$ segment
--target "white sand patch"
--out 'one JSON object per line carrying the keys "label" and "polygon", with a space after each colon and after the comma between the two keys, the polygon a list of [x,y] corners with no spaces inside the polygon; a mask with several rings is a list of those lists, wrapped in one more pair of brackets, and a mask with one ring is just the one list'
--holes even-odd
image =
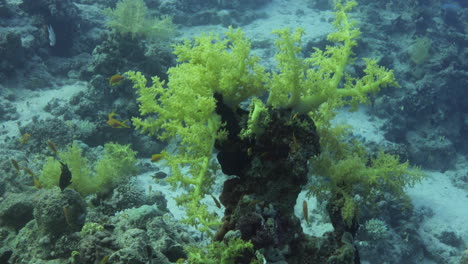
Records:
{"label": "white sand patch", "polygon": [[38,120],[40,120],[51,117],[53,116],[44,110],[45,106],[53,99],[69,100],[72,96],[81,91],[85,91],[87,85],[86,82],[75,82],[77,83],[55,87],[52,89],[33,91],[24,89],[16,88],[16,96],[15,100],[11,102],[16,108],[17,113],[19,114],[19,118],[14,120],[3,121],[1,128],[0,142],[4,141],[6,137],[21,137],[18,124],[25,125],[32,122],[33,117],[38,117]]}
{"label": "white sand patch", "polygon": [[[328,214],[324,205],[319,204],[317,199],[315,196],[307,197],[307,191],[301,191],[297,198],[295,207],[294,208],[295,214],[301,221],[301,225],[304,233],[314,236],[318,237],[322,237],[324,233],[328,232],[332,232],[334,229],[329,218]],[[309,220],[307,224],[304,213],[305,214],[303,205],[304,201],[307,203],[307,212]]]}
{"label": "white sand patch", "polygon": [[[158,191],[163,193],[167,201],[167,207],[176,220],[180,220],[186,217],[185,208],[176,204],[175,198],[186,192],[183,188],[174,188],[164,180],[155,179],[153,176],[159,171],[166,173],[169,177],[171,175],[170,168],[165,164],[164,160],[161,161],[153,164],[156,170],[140,174],[137,178],[138,184],[144,189],[147,195],[151,191]],[[218,199],[221,192],[223,183],[228,177],[219,170],[215,173],[215,181],[212,187],[212,195]],[[224,214],[224,207],[218,208],[211,196],[207,195],[200,201],[204,204],[207,205],[210,212],[215,212],[219,217],[220,220]],[[187,170],[183,170],[182,173],[188,173]],[[216,160],[212,160],[212,162],[217,162]],[[160,168],[157,171],[156,167]]]}
{"label": "white sand patch", "polygon": [[[297,28],[305,28],[305,33],[302,41],[304,45],[308,41],[315,38],[320,39],[324,38],[327,34],[333,31],[333,27],[331,23],[333,16],[332,10],[325,11],[312,9],[308,8],[305,1],[299,0],[295,1],[281,0],[275,0],[261,8],[256,10],[257,13],[265,13],[269,17],[256,19],[251,23],[247,25],[242,25],[241,27],[247,38],[252,42],[262,42],[266,41],[271,45],[259,47],[262,50],[254,50],[252,52],[263,59],[260,63],[268,67],[272,65],[273,53],[271,51],[277,50],[273,47],[274,41],[278,37],[272,33],[275,30],[287,28],[294,30]],[[180,27],[181,39],[191,39],[204,33],[210,32],[223,33],[227,31],[227,28],[221,25],[203,25],[199,26]]]}
{"label": "white sand patch", "polygon": [[147,172],[142,174],[137,177],[138,186],[142,186],[147,195],[151,191],[158,191],[164,194],[167,201],[167,206],[169,210],[175,219],[179,220],[185,218],[185,212],[183,207],[179,207],[176,203],[175,198],[181,194],[182,194],[182,190],[180,188],[172,189],[170,185],[163,180],[154,180],[153,176],[156,172]]}
{"label": "white sand patch", "polygon": [[[307,7],[305,1],[273,0],[270,4],[259,10],[260,12],[264,12],[269,15],[267,18],[257,19],[252,23],[243,27],[248,37],[254,40],[263,39],[267,39],[275,37],[271,32],[278,29],[288,28],[292,29],[301,28],[305,28],[305,34],[303,39],[305,40],[319,36],[324,36],[333,30],[333,26],[329,23],[333,17],[332,10],[324,11],[311,9]],[[303,15],[299,13],[303,11]]]}
{"label": "white sand patch", "polygon": [[[453,232],[460,238],[464,240],[465,246],[468,245],[468,193],[464,190],[454,187],[448,177],[444,173],[436,172],[426,172],[429,177],[419,184],[407,191],[416,209],[424,207],[429,208],[433,211],[434,215],[426,219],[421,223],[419,223],[419,232],[429,250],[430,249],[445,251],[451,249],[434,237],[439,236],[444,232]],[[458,254],[461,256],[462,249]]]}
{"label": "white sand patch", "polygon": [[453,187],[452,183],[444,173],[431,171],[433,172],[426,172],[429,176],[423,182],[408,190],[408,193],[413,200],[413,204],[417,207],[429,207],[434,210],[435,216],[429,221],[439,221],[444,226],[450,225],[459,231],[464,233],[464,237],[468,238],[468,194],[464,190]]}
{"label": "white sand patch", "polygon": [[[412,188],[408,189],[407,193],[411,197],[416,208],[427,207],[434,211],[434,216],[426,220],[421,226],[420,230],[424,232],[430,230],[452,230],[462,238],[468,240],[468,194],[467,192],[454,186],[446,174],[438,172],[426,171],[429,177],[419,184]],[[370,118],[365,112],[365,107],[360,107],[358,111],[354,112],[350,112],[342,111],[333,122],[340,123],[345,123],[351,125],[353,133],[361,135],[368,140],[382,143],[386,141],[380,128],[384,121],[374,117]],[[468,241],[464,242],[468,244]]]}
{"label": "white sand patch", "polygon": [[[333,10],[315,10],[307,7],[305,1],[274,0],[260,9],[256,9],[255,12],[268,14],[266,18],[260,18],[247,25],[240,26],[250,39],[255,40],[272,37],[271,32],[276,29],[289,28],[294,29],[300,27],[305,29],[305,38],[324,35],[332,31],[333,27],[329,21],[333,21]],[[198,26],[181,27],[180,30],[184,38],[188,38],[199,35],[204,32],[224,32],[226,27],[219,25],[202,25]],[[303,11],[303,15],[297,13]]]}
{"label": "white sand patch", "polygon": [[384,120],[378,118],[374,116],[371,116],[366,113],[366,106],[361,106],[354,112],[350,112],[346,109],[341,110],[340,112],[333,121],[334,124],[346,124],[351,126],[351,131],[356,135],[361,136],[367,140],[381,144],[388,141],[384,137],[383,131],[379,128],[384,124]]}

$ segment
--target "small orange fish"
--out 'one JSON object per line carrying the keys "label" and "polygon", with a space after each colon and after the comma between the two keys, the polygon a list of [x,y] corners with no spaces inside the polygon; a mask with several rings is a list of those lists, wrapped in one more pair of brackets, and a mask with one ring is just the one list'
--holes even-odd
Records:
{"label": "small orange fish", "polygon": [[151,158],[151,162],[157,162],[161,160],[163,157],[164,159],[164,154],[160,153],[161,154],[153,154]]}
{"label": "small orange fish", "polygon": [[251,201],[248,203],[248,206],[256,206],[258,204],[261,206],[260,202],[261,203],[263,203],[263,201],[259,199],[255,199]]}
{"label": "small orange fish", "polygon": [[21,138],[17,140],[21,143],[21,145],[27,144],[29,142],[31,135],[28,133],[24,133],[26,134],[23,134]]}
{"label": "small orange fish", "polygon": [[51,151],[56,155],[58,154],[58,151],[56,146],[55,143],[49,140],[50,141],[47,141],[48,146]]}
{"label": "small orange fish", "polygon": [[129,120],[120,121],[114,118],[117,114],[113,112],[112,112],[108,114],[108,119],[107,124],[114,128],[131,128],[124,123],[127,121]]}
{"label": "small orange fish", "polygon": [[28,174],[33,177],[33,181],[34,185],[37,189],[40,189],[41,187],[41,185],[35,174],[35,173],[31,172],[33,171],[27,167],[26,166],[23,170]]}
{"label": "small orange fish", "polygon": [[291,153],[295,153],[298,150],[299,146],[297,142],[297,138],[295,136],[294,131],[292,137],[292,142],[290,151]]}
{"label": "small orange fish", "polygon": [[309,224],[308,205],[306,200],[304,200],[303,203],[303,212],[304,218],[307,224]]}
{"label": "small orange fish", "polygon": [[109,78],[109,83],[112,87],[113,86],[120,84],[125,77],[121,75],[117,74],[114,75]]}
{"label": "small orange fish", "polygon": [[299,113],[300,112],[296,112],[293,116],[292,118],[294,121],[297,117]]}
{"label": "small orange fish", "polygon": [[63,206],[63,210],[66,222],[69,227],[72,227],[70,220],[69,214],[68,212],[68,208],[65,206]]}
{"label": "small orange fish", "polygon": [[252,156],[253,152],[252,147],[249,147],[247,150],[247,154],[248,156]]}
{"label": "small orange fish", "polygon": [[104,256],[100,263],[101,264],[106,264],[108,262],[109,256],[110,255],[105,255],[107,256]]}
{"label": "small orange fish", "polygon": [[25,172],[33,177],[37,176],[32,172],[32,170],[27,167],[26,167],[23,169],[24,171]]}
{"label": "small orange fish", "polygon": [[41,187],[41,185],[38,179],[34,176],[33,177],[33,182],[36,189],[40,189]]}
{"label": "small orange fish", "polygon": [[11,159],[11,161],[14,167],[17,171],[19,174],[20,172],[20,167],[18,163],[15,159]]}

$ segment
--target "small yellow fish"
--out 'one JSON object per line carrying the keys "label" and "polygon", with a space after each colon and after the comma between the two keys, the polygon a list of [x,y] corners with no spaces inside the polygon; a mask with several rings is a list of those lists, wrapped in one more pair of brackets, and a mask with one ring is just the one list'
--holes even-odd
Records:
{"label": "small yellow fish", "polygon": [[299,146],[297,142],[297,138],[295,136],[294,131],[292,137],[292,142],[290,150],[291,153],[294,153],[298,150]]}
{"label": "small yellow fish", "polygon": [[252,156],[253,152],[252,147],[249,147],[247,150],[247,154],[249,157]]}
{"label": "small yellow fish", "polygon": [[104,256],[100,263],[101,264],[106,264],[108,262],[109,256],[110,255],[105,255],[107,256]]}
{"label": "small yellow fish", "polygon": [[58,154],[58,151],[56,146],[55,143],[49,140],[50,141],[47,141],[48,146],[51,151],[56,155]]}
{"label": "small yellow fish", "polygon": [[260,204],[264,202],[263,201],[259,199],[255,199],[251,200],[248,204],[248,206],[256,206],[258,204],[262,205]]}
{"label": "small yellow fish", "polygon": [[297,117],[299,113],[300,112],[296,112],[293,116],[292,118],[294,121]]}
{"label": "small yellow fish", "polygon": [[21,145],[27,144],[29,142],[31,135],[28,133],[24,133],[26,134],[23,134],[21,138],[17,140],[21,143]]}
{"label": "small yellow fish", "polygon": [[119,74],[116,74],[114,75],[109,78],[109,83],[112,87],[113,86],[120,84],[125,77]]}
{"label": "small yellow fish", "polygon": [[27,167],[26,167],[23,169],[24,171],[25,172],[33,177],[37,176],[32,172],[32,170]]}
{"label": "small yellow fish", "polygon": [[18,163],[15,159],[11,159],[11,161],[14,167],[17,171],[19,174],[20,172],[20,167]]}
{"label": "small yellow fish", "polygon": [[42,188],[41,187],[41,185],[35,174],[32,170],[27,167],[23,168],[24,172],[30,175],[31,177],[32,175],[34,186],[38,189]]}
{"label": "small yellow fish", "polygon": [[157,162],[164,158],[164,154],[160,153],[161,154],[153,154],[151,157],[151,162]]}
{"label": "small yellow fish", "polygon": [[38,179],[34,176],[33,177],[33,182],[36,189],[40,189],[41,187],[41,185]]}
{"label": "small yellow fish", "polygon": [[71,227],[72,227],[70,220],[69,214],[68,212],[68,208],[65,206],[63,206],[63,210],[65,218],[65,220],[68,226]]}
{"label": "small yellow fish", "polygon": [[117,115],[116,113],[112,112],[108,114],[108,119],[107,124],[114,128],[131,128],[124,123],[127,121],[129,120],[120,121],[114,118],[115,115]]}
{"label": "small yellow fish", "polygon": [[305,199],[303,202],[303,212],[304,218],[307,224],[309,224],[308,206],[307,202]]}

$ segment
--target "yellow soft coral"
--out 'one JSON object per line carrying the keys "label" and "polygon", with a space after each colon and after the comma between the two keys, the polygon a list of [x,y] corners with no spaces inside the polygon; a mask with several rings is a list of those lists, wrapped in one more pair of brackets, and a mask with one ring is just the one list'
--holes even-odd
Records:
{"label": "yellow soft coral", "polygon": [[[253,95],[261,94],[264,90],[264,84],[268,75],[258,63],[258,57],[250,55],[250,42],[246,39],[241,31],[230,28],[224,40],[212,34],[200,36],[193,41],[186,41],[182,44],[175,46],[175,53],[178,58],[179,65],[168,70],[169,80],[166,88],[164,82],[157,77],[152,77],[152,86],[147,86],[147,80],[141,73],[129,71],[125,74],[128,79],[132,80],[137,91],[140,110],[141,115],[149,115],[147,119],[137,118],[132,119],[134,126],[151,135],[156,135],[162,140],[177,138],[179,145],[177,153],[165,153],[165,159],[172,169],[172,173],[168,181],[174,185],[181,185],[188,188],[188,192],[177,199],[177,203],[185,205],[187,217],[185,222],[195,225],[200,224],[201,231],[208,231],[210,227],[219,224],[200,201],[209,191],[213,178],[208,172],[208,167],[216,140],[225,139],[226,133],[222,128],[221,118],[215,113],[216,101],[213,94],[218,93],[222,95],[226,104],[235,109],[240,102]],[[188,167],[189,173],[181,173],[181,167]]]}
{"label": "yellow soft coral", "polygon": [[[360,34],[355,21],[350,20],[348,13],[357,3],[353,1],[347,1],[343,5],[342,1],[336,1],[335,12],[336,19],[333,24],[338,31],[328,34],[328,40],[332,41],[335,45],[327,47],[324,51],[317,49],[306,59],[301,59],[301,38],[304,32],[301,28],[291,33],[289,29],[278,30],[274,32],[280,37],[275,43],[279,51],[275,57],[278,62],[278,73],[274,73],[268,84],[270,91],[268,99],[268,104],[276,108],[281,107],[293,108],[295,111],[312,114],[314,121],[319,122],[326,116],[327,122],[334,116],[332,111],[348,104],[355,106],[359,103],[366,103],[368,94],[378,92],[380,88],[387,86],[398,86],[393,75],[393,71],[378,66],[375,60],[366,59],[365,75],[360,78],[353,78],[345,74],[345,67],[354,60],[352,49],[357,44],[356,40]],[[327,113],[319,113],[324,111]]]}
{"label": "yellow soft coral", "polygon": [[[166,160],[172,169],[172,176],[168,179],[172,184],[185,186],[189,191],[177,199],[178,203],[186,206],[187,222],[194,225],[200,224],[205,232],[217,222],[200,201],[208,192],[214,178],[207,172],[215,142],[226,137],[221,118],[216,113],[215,93],[222,95],[223,103],[235,111],[243,100],[269,92],[267,107],[258,98],[251,101],[251,111],[247,125],[241,132],[243,137],[260,136],[264,126],[268,120],[268,111],[272,108],[290,108],[297,112],[310,113],[320,128],[326,126],[333,117],[336,109],[346,104],[354,105],[365,102],[368,94],[388,85],[397,85],[392,72],[378,66],[374,60],[366,60],[365,76],[356,79],[345,75],[345,67],[352,59],[352,50],[360,33],[353,22],[349,20],[347,12],[357,4],[354,0],[343,3],[337,0],[335,25],[337,31],[329,35],[328,39],[335,42],[335,46],[328,46],[325,51],[317,50],[306,60],[300,58],[302,28],[292,33],[287,29],[275,31],[279,38],[276,43],[277,49],[278,72],[270,75],[259,64],[259,58],[250,54],[250,44],[240,29],[235,30],[230,28],[223,39],[213,34],[205,34],[190,41],[175,46],[175,53],[178,58],[178,65],[169,69],[167,85],[157,77],[152,77],[152,86],[147,86],[147,79],[139,72],[127,72],[126,76],[134,82],[134,86],[137,90],[141,115],[147,115],[146,119],[133,118],[133,124],[138,128],[163,140],[174,138],[178,140],[179,147],[176,153],[165,153]],[[183,166],[190,168],[188,173],[180,172]]]}
{"label": "yellow soft coral", "polygon": [[[413,186],[424,178],[425,174],[417,168],[412,168],[408,162],[400,162],[400,158],[396,155],[387,154],[381,151],[375,156],[370,156],[364,145],[356,140],[350,142],[347,136],[351,131],[349,127],[343,126],[339,126],[331,128],[319,128],[320,137],[321,154],[311,159],[311,163],[314,169],[314,174],[325,178],[325,181],[318,180],[315,184],[310,187],[310,191],[319,197],[323,197],[332,194],[341,197],[334,206],[341,211],[341,215],[346,224],[351,225],[357,218],[359,214],[359,208],[365,203],[372,205],[377,205],[377,199],[381,199],[382,192],[387,192],[407,202],[407,196],[404,191],[406,187]],[[355,197],[361,198],[355,201]]]}
{"label": "yellow soft coral", "polygon": [[174,36],[176,32],[176,27],[172,22],[172,18],[168,16],[164,16],[159,18],[150,18],[148,8],[146,5],[144,0],[120,0],[117,4],[115,9],[107,8],[104,13],[108,16],[107,23],[108,27],[121,34],[129,34],[132,38],[141,37],[155,38],[161,40],[170,38]]}
{"label": "yellow soft coral", "polygon": [[72,175],[72,183],[70,187],[74,189],[84,196],[95,193],[105,194],[114,188],[122,180],[128,178],[136,173],[136,153],[131,149],[129,145],[122,145],[114,143],[106,143],[104,146],[104,152],[94,164],[94,170],[91,169],[93,164],[83,155],[82,150],[75,141],[72,145],[68,146],[65,151],[57,153],[57,157],[48,157],[44,165],[39,178],[39,182],[43,188],[51,188],[59,185],[59,181],[61,173],[61,166],[59,160],[67,165]]}
{"label": "yellow soft coral", "polygon": [[[153,85],[147,88],[145,76],[138,72],[126,72],[127,77],[132,80],[139,96],[140,110],[142,115],[157,114],[158,118],[149,118],[145,119],[133,118],[133,124],[138,128],[152,135],[157,135],[162,140],[173,138],[177,138],[179,142],[179,148],[176,154],[164,152],[165,160],[172,169],[172,173],[168,181],[175,186],[183,186],[189,189],[188,193],[177,198],[178,204],[185,205],[187,217],[185,222],[193,225],[202,224],[201,231],[209,231],[210,227],[219,224],[213,216],[209,214],[205,206],[201,205],[200,201],[206,194],[212,180],[208,172],[208,166],[212,153],[215,141],[222,138],[226,135],[221,131],[221,118],[215,114],[215,101],[213,97],[213,91],[204,85],[199,74],[199,67],[191,64],[183,64],[178,67],[169,70],[170,79],[167,89],[163,88],[163,83],[157,77],[153,77]],[[182,173],[181,168],[185,166],[189,168],[189,173]]]}
{"label": "yellow soft coral", "polygon": [[239,29],[229,28],[225,38],[221,39],[217,36],[212,34],[196,37],[194,41],[185,41],[183,45],[176,46],[174,53],[178,57],[178,61],[182,63],[179,67],[189,67],[192,75],[196,73],[199,81],[198,85],[208,88],[213,92],[222,94],[226,104],[235,109],[240,102],[254,95],[259,95],[265,91],[264,84],[267,80],[268,75],[259,63],[259,58],[250,54],[251,44],[245,37],[243,32]]}

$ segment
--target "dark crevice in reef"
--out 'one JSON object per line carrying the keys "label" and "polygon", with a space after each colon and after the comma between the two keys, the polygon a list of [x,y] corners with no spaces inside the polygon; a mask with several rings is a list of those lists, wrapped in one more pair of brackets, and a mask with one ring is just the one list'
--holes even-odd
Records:
{"label": "dark crevice in reef", "polygon": [[263,134],[253,139],[242,139],[238,136],[241,128],[247,121],[248,113],[242,110],[233,111],[222,103],[221,95],[215,95],[218,102],[217,112],[225,123],[230,136],[224,142],[217,142],[216,147],[219,151],[218,158],[224,173],[237,176],[225,182],[220,200],[226,208],[222,226],[213,239],[221,241],[230,230],[239,230],[243,239],[252,241],[256,249],[280,249],[283,259],[290,263],[359,263],[358,253],[353,244],[353,238],[357,230],[355,222],[350,229],[345,225],[339,210],[341,206],[339,197],[335,195],[327,209],[335,229],[319,238],[303,234],[299,219],[294,214],[294,206],[302,186],[307,183],[308,166],[307,162],[313,156],[320,154],[319,137],[313,120],[307,114],[297,114],[289,109],[269,109],[270,121]]}

